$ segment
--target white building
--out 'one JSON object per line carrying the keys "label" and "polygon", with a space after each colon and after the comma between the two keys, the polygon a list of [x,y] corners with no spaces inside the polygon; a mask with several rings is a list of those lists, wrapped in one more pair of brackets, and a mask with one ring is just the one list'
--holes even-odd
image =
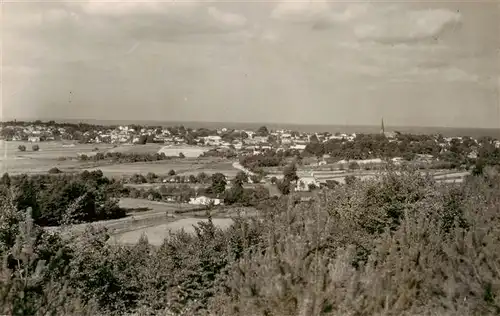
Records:
{"label": "white building", "polygon": [[296,191],[300,191],[304,192],[306,191],[310,191],[309,186],[312,185],[313,185],[319,188],[320,184],[314,176],[314,175],[312,172],[310,176],[306,176],[300,177],[298,181],[297,182]]}
{"label": "white building", "polygon": [[214,198],[214,199],[204,196],[200,196],[195,198],[190,198],[189,204],[196,205],[208,205],[213,202],[214,205],[220,205],[221,203],[221,199],[218,199]]}
{"label": "white building", "polygon": [[206,145],[208,145],[217,146],[221,144],[222,140],[221,136],[217,136],[213,135],[215,136],[206,136],[204,140]]}
{"label": "white building", "polygon": [[304,150],[306,147],[306,145],[302,144],[296,144],[290,147],[291,149],[300,150]]}

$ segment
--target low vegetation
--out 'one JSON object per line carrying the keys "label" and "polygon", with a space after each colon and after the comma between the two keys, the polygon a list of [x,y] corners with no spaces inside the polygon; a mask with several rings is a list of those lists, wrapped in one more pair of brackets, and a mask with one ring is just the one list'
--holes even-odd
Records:
{"label": "low vegetation", "polygon": [[99,152],[94,155],[90,156],[83,154],[78,156],[80,160],[85,161],[109,161],[113,163],[126,163],[145,162],[149,162],[167,160],[173,159],[174,157],[167,156],[163,153],[131,153],[109,152],[103,153]]}
{"label": "low vegetation", "polygon": [[27,176],[28,175],[12,176],[5,174],[0,180],[0,190],[3,196],[11,195],[13,205],[18,209],[23,210],[30,208],[32,212],[32,218],[35,224],[42,226],[49,226],[60,225],[66,222],[89,222],[117,218],[125,216],[124,211],[119,208],[117,199],[123,189],[122,185],[117,182],[104,177],[101,171],[85,172],[78,174],[61,174],[58,168],[52,168],[47,175]]}
{"label": "low vegetation", "polygon": [[[310,202],[299,202],[294,194],[260,204],[259,218],[238,218],[228,230],[217,229],[211,221],[198,224],[194,236],[183,232],[174,233],[158,248],[150,246],[144,237],[133,247],[107,244],[108,234],[90,227],[84,234],[63,239],[58,234],[40,229],[34,215],[37,210],[26,208],[9,189],[2,197],[0,224],[0,251],[3,261],[0,271],[0,314],[19,315],[317,315],[498,315],[500,311],[500,228],[500,178],[498,170],[486,165],[462,184],[445,185],[436,183],[432,178],[411,170],[398,173],[390,170],[380,175],[378,181],[354,181],[317,192]],[[33,197],[31,185],[19,186],[26,197]],[[51,206],[61,212],[65,202]],[[103,181],[101,176],[94,174],[94,182]],[[16,180],[2,177],[3,183]]]}

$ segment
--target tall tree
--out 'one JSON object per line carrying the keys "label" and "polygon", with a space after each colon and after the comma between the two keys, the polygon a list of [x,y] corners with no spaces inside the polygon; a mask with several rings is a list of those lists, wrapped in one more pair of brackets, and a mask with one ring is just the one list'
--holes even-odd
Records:
{"label": "tall tree", "polygon": [[213,174],[211,179],[212,181],[210,189],[211,192],[218,195],[224,192],[227,183],[226,181],[226,177],[221,173],[217,173]]}
{"label": "tall tree", "polygon": [[257,136],[267,136],[269,135],[269,131],[266,126],[261,126],[256,132]]}

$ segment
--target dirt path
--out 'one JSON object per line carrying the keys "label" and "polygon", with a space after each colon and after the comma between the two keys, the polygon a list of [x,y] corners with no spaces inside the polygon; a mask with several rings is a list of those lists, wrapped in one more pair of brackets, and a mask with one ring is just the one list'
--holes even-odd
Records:
{"label": "dirt path", "polygon": [[248,175],[251,176],[255,175],[254,173],[244,167],[238,162],[235,162],[232,164],[233,168],[240,170],[244,172]]}

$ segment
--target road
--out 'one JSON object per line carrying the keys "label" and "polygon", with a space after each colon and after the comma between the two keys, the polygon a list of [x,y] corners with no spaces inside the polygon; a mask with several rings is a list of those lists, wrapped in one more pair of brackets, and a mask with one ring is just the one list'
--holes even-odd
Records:
{"label": "road", "polygon": [[252,172],[244,167],[238,162],[235,162],[232,164],[233,168],[240,170],[244,172],[248,175],[251,176],[255,175],[256,174]]}

